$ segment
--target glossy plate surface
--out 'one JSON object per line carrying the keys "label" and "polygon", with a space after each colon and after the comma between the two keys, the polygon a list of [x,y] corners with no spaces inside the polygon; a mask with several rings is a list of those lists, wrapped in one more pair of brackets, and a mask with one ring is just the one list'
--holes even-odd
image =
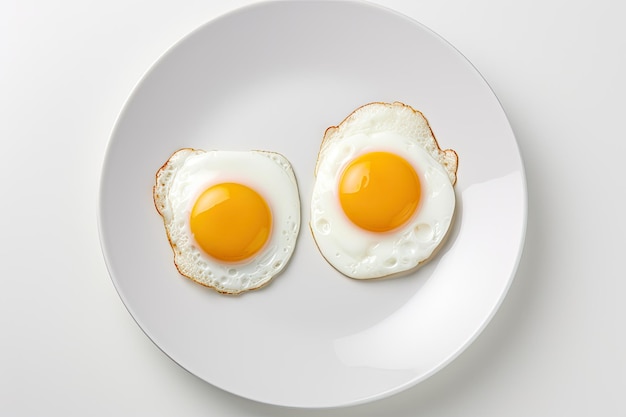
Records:
{"label": "glossy plate surface", "polygon": [[[123,109],[110,141],[102,173],[99,218],[102,247],[110,275],[126,307],[146,334],[173,360],[202,379],[229,392],[258,401],[279,405],[318,408],[362,403],[387,396],[424,380],[455,358],[474,340],[497,310],[513,278],[522,249],[526,222],[526,193],[524,172],[515,138],[499,102],[481,76],[461,54],[435,34],[414,21],[389,10],[356,2],[299,1],[263,3],[232,12],[197,29],[167,52],[142,79]],[[409,277],[365,282],[342,277],[320,256],[308,227],[308,205],[313,183],[313,170],[324,129],[339,123],[354,109],[370,101],[401,101],[423,111],[442,147],[455,149],[459,156],[456,221],[446,244],[432,261]],[[237,150],[264,149],[282,153],[291,161],[298,179],[302,205],[302,224],[296,251],[286,270],[265,288],[236,297],[220,295],[177,274],[161,220],[154,207],[151,194],[155,173],[175,150],[185,147]]]}

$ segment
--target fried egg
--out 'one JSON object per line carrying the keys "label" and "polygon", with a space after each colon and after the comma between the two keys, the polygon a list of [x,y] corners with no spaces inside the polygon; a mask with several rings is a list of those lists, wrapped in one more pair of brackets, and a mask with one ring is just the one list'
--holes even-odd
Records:
{"label": "fried egg", "polygon": [[285,268],[295,248],[300,225],[300,200],[295,176],[289,161],[278,153],[259,151],[206,151],[194,149],[181,149],[174,153],[157,172],[153,193],[155,205],[164,222],[166,233],[174,253],[174,263],[180,273],[198,283],[212,288],[222,293],[237,294],[264,286]]}
{"label": "fried egg", "polygon": [[455,150],[441,150],[425,117],[409,106],[397,103],[372,103],[358,108],[341,123],[326,130],[318,156],[311,202],[310,227],[319,251],[333,267],[346,276],[357,279],[379,278],[412,271],[429,259],[442,244],[452,223],[455,209],[455,185],[458,160]]}

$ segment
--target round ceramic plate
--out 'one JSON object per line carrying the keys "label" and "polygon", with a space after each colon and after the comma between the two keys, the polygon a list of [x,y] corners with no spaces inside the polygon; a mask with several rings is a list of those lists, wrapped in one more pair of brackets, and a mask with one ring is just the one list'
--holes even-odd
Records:
{"label": "round ceramic plate", "polygon": [[[450,362],[472,342],[496,312],[514,276],[523,245],[526,217],[525,177],[515,138],[498,100],[476,70],[458,51],[420,24],[394,12],[359,2],[298,1],[262,3],[232,12],[197,29],[167,52],[141,80],[121,113],[107,149],[101,181],[99,224],[104,256],[113,281],[126,307],[149,338],[169,357],[200,378],[224,390],[256,401],[287,406],[316,408],[356,404],[388,396],[424,380]],[[340,275],[319,254],[308,227],[314,165],[325,128],[340,123],[353,109],[372,101],[403,102],[423,111],[442,147],[455,149],[459,156],[456,218],[446,244],[428,264],[407,277],[363,282]],[[265,288],[238,296],[225,296],[180,276],[174,266],[172,252],[151,196],[155,173],[174,151],[183,147],[230,150],[264,149],[279,152],[291,161],[298,181],[302,206],[302,225],[295,252],[287,268]]]}

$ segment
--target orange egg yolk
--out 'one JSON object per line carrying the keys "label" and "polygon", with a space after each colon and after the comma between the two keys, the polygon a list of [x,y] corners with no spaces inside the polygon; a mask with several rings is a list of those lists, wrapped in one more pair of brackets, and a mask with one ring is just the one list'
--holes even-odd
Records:
{"label": "orange egg yolk", "polygon": [[355,224],[363,229],[374,232],[386,232],[394,229],[406,223],[414,213],[419,205],[421,193],[421,187],[419,178],[413,167],[403,158],[395,154],[386,152],[370,152],[362,155],[353,160],[345,169],[340,178],[338,190],[340,203],[347,217]]}
{"label": "orange egg yolk", "polygon": [[244,185],[236,183],[220,183],[210,187],[203,192],[196,201],[193,207],[190,218],[190,228],[197,244],[209,255],[221,261],[230,262],[237,262],[249,258],[261,250],[269,238],[272,225],[272,217],[270,209],[265,200],[254,190]]}

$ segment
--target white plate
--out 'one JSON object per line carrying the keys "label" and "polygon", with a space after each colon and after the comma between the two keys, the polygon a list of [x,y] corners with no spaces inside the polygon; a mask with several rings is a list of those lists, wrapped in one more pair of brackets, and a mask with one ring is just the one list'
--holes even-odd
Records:
{"label": "white plate", "polygon": [[[379,7],[353,2],[300,1],[263,3],[230,13],[196,30],[168,51],[140,82],[121,113],[108,148],[102,174],[99,222],[103,252],[113,281],[125,305],[144,332],[175,362],[209,383],[240,396],[277,405],[314,408],[356,404],[387,396],[420,382],[446,365],[469,345],[493,316],[511,283],[521,253],[526,223],[526,192],[523,168],[514,135],[496,97],[472,65],[445,41],[413,20]],[[446,245],[429,264],[408,277],[371,282],[356,281],[339,275],[318,253],[308,228],[308,203],[312,188],[314,163],[324,129],[339,122],[359,105],[374,101],[400,101],[424,111],[442,147],[456,149],[460,160],[456,190],[458,201],[457,218]],[[182,147],[241,150],[260,149],[278,151],[291,160],[300,185],[303,221],[296,251],[286,271],[265,288],[236,297],[220,295],[177,275],[160,217],[153,206],[151,191],[156,171],[175,150]]]}

